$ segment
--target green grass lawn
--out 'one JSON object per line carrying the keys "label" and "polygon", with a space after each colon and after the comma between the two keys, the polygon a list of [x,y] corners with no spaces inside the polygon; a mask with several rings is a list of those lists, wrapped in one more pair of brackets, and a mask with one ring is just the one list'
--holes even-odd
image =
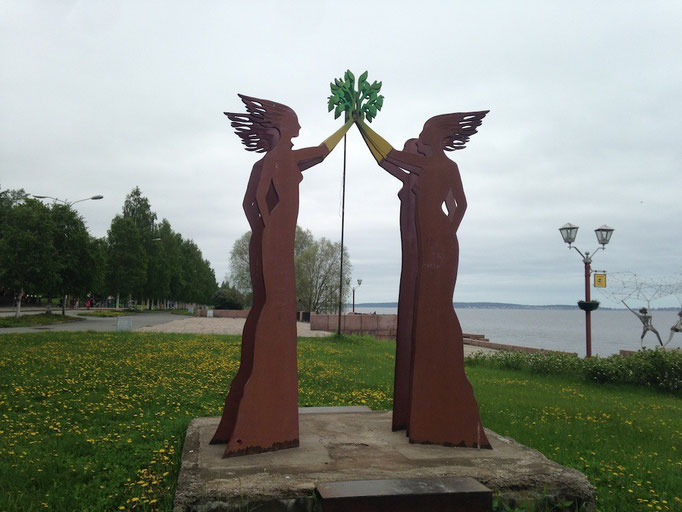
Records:
{"label": "green grass lawn", "polygon": [[[220,415],[229,380],[237,371],[240,347],[238,336],[53,332],[34,334],[7,334],[0,336],[0,510],[171,510],[181,448],[187,424],[196,416]],[[525,372],[473,367],[466,369],[476,391],[485,426],[539,450],[552,459],[585,472],[598,491],[599,510],[682,510],[682,398],[647,389],[586,383],[570,377],[535,376]],[[389,409],[391,404],[394,343],[364,338],[327,339],[315,338],[299,341],[300,404],[304,406],[327,405],[368,405],[374,409]]]}
{"label": "green grass lawn", "polygon": [[96,310],[92,311],[84,312],[77,313],[78,316],[87,317],[112,317],[129,316],[136,313],[138,311],[130,310]]}
{"label": "green grass lawn", "polygon": [[60,323],[66,323],[83,320],[82,319],[68,315],[63,315],[60,313],[55,313],[49,314],[41,313],[39,314],[23,314],[18,319],[14,316],[0,317],[0,328],[23,327],[29,327],[41,325],[46,325]]}

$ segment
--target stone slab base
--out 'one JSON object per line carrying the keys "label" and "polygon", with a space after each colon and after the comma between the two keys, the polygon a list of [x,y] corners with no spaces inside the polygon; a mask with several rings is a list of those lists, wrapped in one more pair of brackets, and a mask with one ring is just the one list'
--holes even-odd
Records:
{"label": "stone slab base", "polygon": [[315,511],[314,489],[318,483],[354,480],[432,478],[469,476],[488,487],[507,504],[521,503],[530,500],[556,503],[567,500],[573,503],[569,510],[595,510],[595,491],[582,473],[550,461],[538,452],[485,429],[493,450],[410,444],[404,432],[391,432],[391,411],[345,411],[341,408],[335,411],[313,410],[300,415],[300,447],[240,457],[223,458],[224,445],[209,445],[210,440],[220,419],[216,417],[196,418],[190,423],[186,435],[174,504],[174,512],[256,510],[261,511]]}

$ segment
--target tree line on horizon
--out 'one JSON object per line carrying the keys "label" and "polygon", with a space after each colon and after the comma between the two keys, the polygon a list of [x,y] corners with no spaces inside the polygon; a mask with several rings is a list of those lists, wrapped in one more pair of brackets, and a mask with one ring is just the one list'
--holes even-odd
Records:
{"label": "tree line on horizon", "polygon": [[16,295],[18,317],[23,297],[28,295],[46,297],[49,310],[53,298],[61,299],[63,313],[68,297],[104,302],[112,296],[118,309],[122,300],[138,299],[149,307],[167,306],[169,302],[208,303],[218,288],[214,271],[195,243],[173,230],[167,218],[159,222],[147,199],[136,186],[126,197],[121,213],[113,218],[106,237],[98,238],[90,235],[81,216],[69,205],[56,202],[48,205],[30,197],[22,190],[0,190],[0,291]]}

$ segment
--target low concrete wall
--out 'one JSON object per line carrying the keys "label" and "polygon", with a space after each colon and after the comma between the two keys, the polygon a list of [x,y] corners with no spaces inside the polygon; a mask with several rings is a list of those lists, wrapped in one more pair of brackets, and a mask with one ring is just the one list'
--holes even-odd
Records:
{"label": "low concrete wall", "polygon": [[[367,334],[380,339],[395,339],[397,326],[397,315],[355,314],[341,315],[341,331],[345,334],[350,334],[354,335]],[[310,320],[311,330],[319,330],[331,332],[337,331],[338,325],[338,315],[327,315],[311,314]]]}
{"label": "low concrete wall", "polygon": [[[395,340],[397,332],[397,315],[385,314],[354,314],[350,314],[342,315],[341,322],[341,331],[345,334],[357,335],[366,334],[380,339]],[[338,327],[338,315],[325,315],[311,314],[310,322],[311,324],[311,330],[319,330],[331,332],[335,332]],[[465,342],[469,340],[487,341],[483,335],[477,334],[464,334]]]}
{"label": "low concrete wall", "polygon": [[[214,318],[247,318],[249,310],[211,310]],[[201,317],[207,317],[209,310],[205,309],[195,309],[194,315]]]}

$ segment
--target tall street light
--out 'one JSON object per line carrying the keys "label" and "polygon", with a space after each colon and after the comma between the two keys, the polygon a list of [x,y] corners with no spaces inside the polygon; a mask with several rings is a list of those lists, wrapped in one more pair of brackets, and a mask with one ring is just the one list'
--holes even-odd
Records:
{"label": "tall street light", "polygon": [[357,279],[357,286],[352,287],[352,301],[353,299],[352,306],[352,312],[355,313],[355,290],[361,285],[362,281],[362,279]]}
{"label": "tall street light", "polygon": [[103,199],[103,195],[97,195],[81,199],[74,201],[63,200],[55,197],[43,195],[37,195],[33,194],[33,197],[37,199],[51,199],[58,202],[62,203],[70,207],[75,204],[81,202],[89,200],[99,200]]}
{"label": "tall street light", "polygon": [[595,230],[597,241],[601,246],[591,253],[587,251],[583,254],[578,248],[572,245],[577,235],[578,226],[568,223],[559,229],[564,242],[568,244],[569,251],[572,247],[579,253],[583,261],[585,269],[585,301],[579,301],[578,306],[586,313],[586,357],[591,357],[591,311],[596,310],[599,304],[595,301],[591,301],[590,294],[590,285],[591,265],[592,259],[598,250],[605,250],[605,245],[609,243],[611,237],[614,230],[605,224]]}

